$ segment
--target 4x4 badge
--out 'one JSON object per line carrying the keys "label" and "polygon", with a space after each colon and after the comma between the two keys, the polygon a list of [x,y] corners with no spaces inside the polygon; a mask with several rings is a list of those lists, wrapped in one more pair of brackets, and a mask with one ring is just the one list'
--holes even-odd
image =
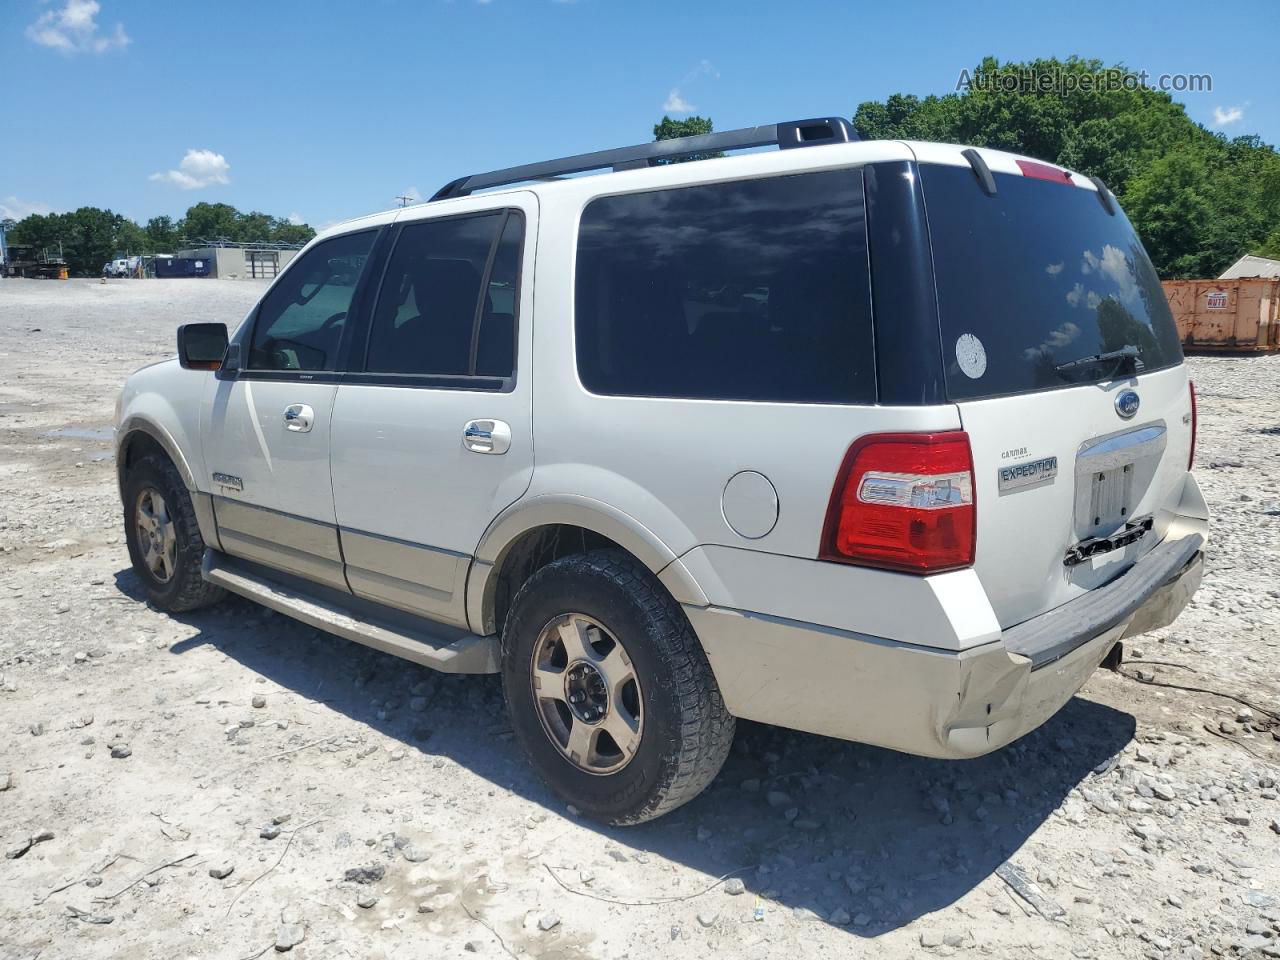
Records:
{"label": "4x4 badge", "polygon": [[1119,393],[1115,400],[1115,408],[1117,413],[1121,418],[1130,419],[1136,415],[1140,405],[1140,396],[1130,388]]}
{"label": "4x4 badge", "polygon": [[212,480],[216,485],[238,491],[243,491],[243,483],[241,478],[239,477],[215,471],[212,475]]}

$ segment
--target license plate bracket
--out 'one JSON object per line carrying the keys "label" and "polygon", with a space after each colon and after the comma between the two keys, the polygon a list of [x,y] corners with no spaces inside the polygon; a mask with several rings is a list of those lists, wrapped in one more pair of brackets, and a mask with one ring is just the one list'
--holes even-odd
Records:
{"label": "license plate bracket", "polygon": [[1088,528],[1093,536],[1114,530],[1127,523],[1133,484],[1133,463],[1095,472],[1089,479]]}
{"label": "license plate bracket", "polygon": [[1094,538],[1106,538],[1118,534],[1132,521],[1155,477],[1167,444],[1167,432],[1163,423],[1140,426],[1087,441],[1077,451],[1075,470],[1074,539],[1079,543]]}

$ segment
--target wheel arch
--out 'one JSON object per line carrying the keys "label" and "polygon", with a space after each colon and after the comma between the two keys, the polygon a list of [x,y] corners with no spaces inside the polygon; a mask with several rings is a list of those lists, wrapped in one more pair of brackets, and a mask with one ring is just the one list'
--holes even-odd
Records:
{"label": "wheel arch", "polygon": [[709,601],[672,550],[650,529],[633,517],[610,504],[580,494],[543,495],[511,506],[490,525],[476,551],[467,582],[467,615],[473,630],[485,635],[500,631],[511,596],[540,567],[565,555],[599,547],[615,547],[623,550],[658,577],[677,602],[704,605]]}
{"label": "wheel arch", "polygon": [[135,414],[126,420],[117,428],[116,441],[116,455],[118,482],[122,490],[128,468],[150,449],[158,448],[175,466],[189,492],[197,489],[191,467],[175,440],[162,426],[151,420]]}
{"label": "wheel arch", "polygon": [[158,452],[167,457],[178,472],[191,498],[201,535],[207,545],[220,547],[212,499],[207,493],[199,491],[189,463],[178,444],[164,427],[152,420],[138,415],[133,415],[124,420],[116,430],[116,457],[118,486],[123,501],[124,488],[129,468],[148,453]]}

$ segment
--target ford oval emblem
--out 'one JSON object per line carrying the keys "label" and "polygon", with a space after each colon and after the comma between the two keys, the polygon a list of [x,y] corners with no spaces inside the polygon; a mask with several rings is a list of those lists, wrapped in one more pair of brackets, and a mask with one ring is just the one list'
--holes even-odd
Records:
{"label": "ford oval emblem", "polygon": [[1115,409],[1119,416],[1125,419],[1132,419],[1136,414],[1140,406],[1140,397],[1133,389],[1125,389],[1115,398]]}

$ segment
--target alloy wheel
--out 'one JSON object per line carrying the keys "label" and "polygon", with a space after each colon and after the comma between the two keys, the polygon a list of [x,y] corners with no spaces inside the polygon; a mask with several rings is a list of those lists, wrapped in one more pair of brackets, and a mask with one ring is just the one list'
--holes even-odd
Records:
{"label": "alloy wheel", "polygon": [[158,490],[152,487],[146,487],[138,495],[135,510],[135,530],[138,548],[144,564],[152,576],[160,583],[167,583],[174,575],[176,568],[176,528],[163,496]]}
{"label": "alloy wheel", "polygon": [[531,667],[533,695],[544,732],[565,758],[584,772],[599,775],[615,773],[629,763],[639,748],[643,727],[642,695],[634,667],[622,643],[598,622],[582,613],[567,613],[550,621],[541,631],[533,649]]}

